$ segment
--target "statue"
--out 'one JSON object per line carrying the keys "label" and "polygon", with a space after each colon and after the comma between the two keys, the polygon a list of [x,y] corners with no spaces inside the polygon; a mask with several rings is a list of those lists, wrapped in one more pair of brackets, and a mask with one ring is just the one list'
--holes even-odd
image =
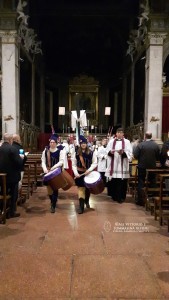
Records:
{"label": "statue", "polygon": [[22,4],[22,0],[19,0],[18,5],[16,11],[17,9],[17,12],[19,15],[17,19],[19,22],[20,18],[24,23],[26,25],[28,25],[28,22],[27,21],[29,17],[28,15],[25,15],[24,10],[23,12],[25,6],[27,5],[27,2],[25,1],[24,0]]}

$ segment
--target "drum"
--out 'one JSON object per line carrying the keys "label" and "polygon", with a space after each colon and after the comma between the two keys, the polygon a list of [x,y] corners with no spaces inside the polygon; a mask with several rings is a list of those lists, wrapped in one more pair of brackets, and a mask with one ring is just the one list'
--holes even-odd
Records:
{"label": "drum", "polygon": [[105,187],[103,181],[99,172],[97,171],[93,171],[84,177],[84,181],[85,187],[89,189],[92,194],[98,194],[102,193]]}
{"label": "drum", "polygon": [[62,173],[60,168],[57,168],[53,170],[44,175],[44,179],[43,177],[44,183],[47,183],[54,191],[64,187],[67,185],[67,182],[63,174]]}
{"label": "drum", "polygon": [[64,178],[66,181],[66,186],[62,187],[63,190],[67,190],[73,186],[74,184],[75,186],[75,182],[72,176],[65,170],[63,170],[62,173],[64,177]]}

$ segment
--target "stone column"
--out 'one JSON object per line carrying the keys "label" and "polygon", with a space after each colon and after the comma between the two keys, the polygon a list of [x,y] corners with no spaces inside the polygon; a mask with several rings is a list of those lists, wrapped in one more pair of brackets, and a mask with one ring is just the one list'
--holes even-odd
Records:
{"label": "stone column", "polygon": [[160,142],[162,135],[162,80],[163,58],[163,42],[166,37],[166,33],[152,33],[154,32],[148,34],[149,40],[149,46],[146,53],[146,66],[145,64],[146,72],[146,77],[145,100],[144,124],[145,131],[152,131],[153,138]]}
{"label": "stone column", "polygon": [[114,125],[116,126],[117,125],[117,121],[118,109],[118,94],[116,91],[114,94]]}
{"label": "stone column", "polygon": [[45,110],[44,112],[45,106],[45,88],[44,75],[42,75],[40,81],[40,128],[43,133],[45,129]]}
{"label": "stone column", "polygon": [[0,35],[2,43],[2,82],[1,86],[2,90],[2,134],[6,133],[19,133],[19,107],[20,109],[19,100],[19,85],[18,56],[17,33],[15,30],[0,30]]}
{"label": "stone column", "polygon": [[127,85],[127,77],[125,76],[123,80],[123,87],[122,102],[122,125],[125,129],[126,123],[126,101]]}
{"label": "stone column", "polygon": [[35,66],[33,62],[32,63],[32,79],[31,83],[32,87],[31,100],[31,124],[34,125],[35,125]]}
{"label": "stone column", "polygon": [[134,76],[135,68],[135,64],[132,64],[131,71],[131,95],[130,110],[130,126],[132,126],[134,122],[133,123],[134,115]]}
{"label": "stone column", "polygon": [[54,92],[50,91],[50,124],[53,125],[53,93]]}

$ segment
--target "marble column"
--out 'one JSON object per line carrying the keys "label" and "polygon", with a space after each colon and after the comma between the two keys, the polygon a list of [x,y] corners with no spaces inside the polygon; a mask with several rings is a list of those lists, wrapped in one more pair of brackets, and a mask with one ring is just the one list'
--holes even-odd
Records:
{"label": "marble column", "polygon": [[0,36],[2,44],[2,79],[1,83],[2,95],[2,134],[6,133],[19,133],[19,107],[20,109],[19,100],[19,73],[18,60],[19,62],[18,56],[17,33],[15,30],[0,30]]}
{"label": "marble column", "polygon": [[166,33],[149,33],[148,38],[149,36],[149,46],[146,53],[146,63],[145,67],[146,77],[145,100],[145,104],[144,123],[145,131],[151,131],[154,139],[160,142],[162,135],[162,91],[163,93],[162,86],[162,80],[163,58],[163,42],[166,37]]}

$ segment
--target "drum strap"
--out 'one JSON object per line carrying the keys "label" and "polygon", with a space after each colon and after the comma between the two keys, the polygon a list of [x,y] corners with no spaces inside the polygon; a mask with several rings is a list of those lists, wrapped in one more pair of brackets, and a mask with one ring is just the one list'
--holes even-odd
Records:
{"label": "drum strap", "polygon": [[[111,158],[111,165],[110,176],[112,176],[114,167],[114,154]],[[115,150],[115,147],[117,139],[114,139],[113,144],[112,151]],[[121,165],[122,175],[123,173],[123,158],[121,155]],[[122,150],[124,150],[125,144],[124,139],[122,139]]]}
{"label": "drum strap", "polygon": [[51,161],[50,154],[50,150],[48,150],[47,153],[47,161],[49,169],[51,168]]}
{"label": "drum strap", "polygon": [[86,169],[86,167],[83,156],[81,155],[79,155],[80,160],[83,168]]}

